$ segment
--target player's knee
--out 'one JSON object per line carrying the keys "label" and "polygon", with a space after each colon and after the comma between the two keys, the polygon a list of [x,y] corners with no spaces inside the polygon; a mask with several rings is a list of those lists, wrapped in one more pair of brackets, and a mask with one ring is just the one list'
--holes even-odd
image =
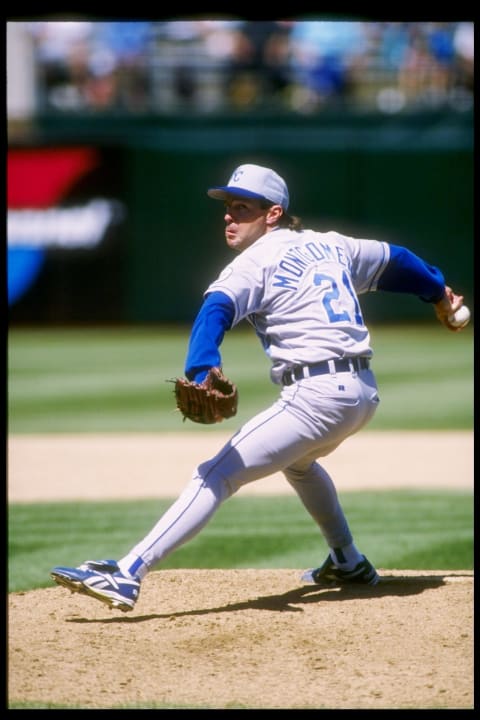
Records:
{"label": "player's knee", "polygon": [[211,461],[207,461],[200,464],[197,468],[196,475],[203,486],[208,487],[215,496],[219,502],[222,502],[233,494],[235,490],[231,488],[228,478],[221,472],[220,468]]}
{"label": "player's knee", "polygon": [[324,467],[319,464],[317,460],[306,466],[297,466],[290,467],[284,470],[284,474],[289,483],[294,487],[297,485],[307,486],[309,484],[317,484],[331,481],[330,477]]}
{"label": "player's knee", "polygon": [[284,470],[284,474],[287,480],[290,484],[294,485],[298,483],[308,481],[310,478],[312,465],[310,465],[303,467],[296,466],[287,468]]}

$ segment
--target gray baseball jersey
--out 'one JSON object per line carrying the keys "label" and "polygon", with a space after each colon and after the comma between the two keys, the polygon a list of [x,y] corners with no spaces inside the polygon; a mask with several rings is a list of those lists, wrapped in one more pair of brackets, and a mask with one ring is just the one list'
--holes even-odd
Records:
{"label": "gray baseball jersey", "polygon": [[335,357],[372,355],[368,330],[364,323],[357,295],[376,289],[377,280],[389,260],[389,245],[384,242],[351,238],[336,232],[293,231],[285,229],[277,229],[263,236],[234,259],[208,288],[207,292],[222,291],[234,302],[235,311],[233,326],[245,318],[253,325],[272,364],[314,363]]}

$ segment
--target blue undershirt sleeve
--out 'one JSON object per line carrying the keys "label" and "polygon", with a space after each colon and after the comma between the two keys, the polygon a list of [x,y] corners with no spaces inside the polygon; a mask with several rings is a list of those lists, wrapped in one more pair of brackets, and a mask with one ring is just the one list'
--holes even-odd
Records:
{"label": "blue undershirt sleeve", "polygon": [[211,367],[221,366],[221,357],[219,349],[224,337],[225,332],[231,328],[235,311],[234,304],[226,294],[216,291],[207,295],[197,315],[192,327],[185,365],[185,374],[188,379],[198,382],[202,382]]}
{"label": "blue undershirt sleeve", "polygon": [[377,289],[380,290],[401,293],[407,293],[415,295],[425,302],[437,303],[443,296],[445,288],[445,280],[443,274],[438,268],[427,263],[406,248],[395,245],[390,245],[390,259],[377,284]]}

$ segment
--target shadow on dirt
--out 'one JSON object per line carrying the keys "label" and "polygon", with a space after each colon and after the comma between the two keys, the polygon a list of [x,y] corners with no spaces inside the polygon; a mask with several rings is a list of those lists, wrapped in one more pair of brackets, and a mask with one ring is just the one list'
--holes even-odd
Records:
{"label": "shadow on dirt", "polygon": [[[417,595],[427,590],[437,589],[445,585],[452,576],[448,575],[429,575],[403,576],[398,575],[383,575],[380,583],[376,586],[364,586],[328,587],[310,584],[299,587],[281,594],[265,595],[239,602],[231,603],[222,606],[196,609],[162,614],[154,614],[130,616],[116,616],[112,618],[93,619],[81,618],[70,618],[66,622],[79,623],[100,623],[104,624],[115,623],[138,623],[158,619],[174,618],[205,615],[246,610],[258,610],[280,612],[303,612],[302,605],[325,602],[339,602],[347,600],[367,600],[371,601],[376,598],[389,597],[401,597]],[[471,579],[470,575],[461,576],[455,575],[455,579],[461,580],[465,577]]]}

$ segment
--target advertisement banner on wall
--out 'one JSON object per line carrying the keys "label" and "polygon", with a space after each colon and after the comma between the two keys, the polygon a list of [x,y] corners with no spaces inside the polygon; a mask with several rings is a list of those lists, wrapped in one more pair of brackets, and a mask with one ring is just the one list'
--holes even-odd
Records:
{"label": "advertisement banner on wall", "polygon": [[53,323],[121,321],[123,316],[125,288],[125,252],[127,216],[123,178],[123,158],[120,150],[85,146],[8,149],[7,160],[7,191],[8,213],[7,276],[9,317],[11,323]]}

